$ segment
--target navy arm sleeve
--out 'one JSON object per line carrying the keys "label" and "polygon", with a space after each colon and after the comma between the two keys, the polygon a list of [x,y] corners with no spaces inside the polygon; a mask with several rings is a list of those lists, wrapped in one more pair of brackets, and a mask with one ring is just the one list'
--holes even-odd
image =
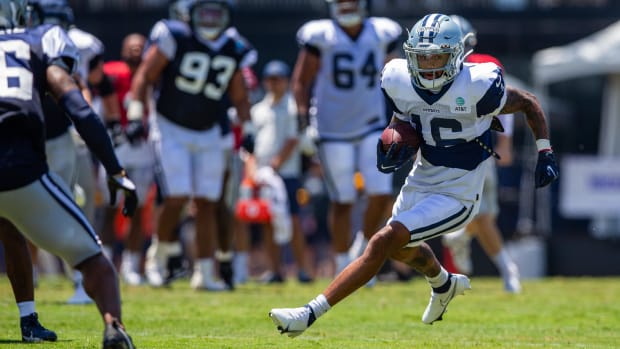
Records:
{"label": "navy arm sleeve", "polygon": [[109,175],[114,175],[119,173],[123,170],[114,152],[113,145],[101,120],[94,112],[84,99],[81,93],[77,88],[66,93],[60,98],[59,103],[73,122],[78,132],[82,137],[89,148],[97,157],[101,162]]}

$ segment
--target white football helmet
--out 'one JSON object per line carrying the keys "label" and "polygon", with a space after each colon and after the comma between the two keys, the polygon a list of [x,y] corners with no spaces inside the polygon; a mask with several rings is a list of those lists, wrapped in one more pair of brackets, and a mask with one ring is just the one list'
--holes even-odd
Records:
{"label": "white football helmet", "polygon": [[190,23],[195,34],[200,38],[206,40],[214,40],[231,24],[231,6],[228,0],[199,0],[197,1],[192,1],[189,6]]}
{"label": "white football helmet", "polygon": [[169,18],[175,20],[186,22],[186,23],[190,21],[189,10],[189,0],[178,0],[173,2],[169,6]]}
{"label": "white football helmet", "polygon": [[465,56],[469,55],[474,49],[477,44],[477,40],[476,31],[469,21],[463,17],[458,15],[451,15],[450,17],[460,28],[463,36],[463,40],[465,52]]}
{"label": "white football helmet", "polygon": [[[459,27],[449,16],[435,13],[427,15],[417,22],[408,33],[408,38],[403,45],[408,65],[408,69],[413,82],[418,88],[436,91],[453,80],[460,71],[465,57],[461,31]],[[445,66],[439,68],[425,69],[420,68],[418,62],[418,56],[438,55],[439,54],[450,54]],[[428,75],[428,73],[433,73],[434,79],[425,79],[424,74]]]}
{"label": "white football helmet", "polygon": [[27,0],[0,0],[0,28],[7,28],[23,27],[25,24],[25,20],[27,5]]}
{"label": "white football helmet", "polygon": [[329,6],[330,16],[336,20],[342,27],[351,27],[360,24],[366,15],[367,7],[366,0],[326,0]]}

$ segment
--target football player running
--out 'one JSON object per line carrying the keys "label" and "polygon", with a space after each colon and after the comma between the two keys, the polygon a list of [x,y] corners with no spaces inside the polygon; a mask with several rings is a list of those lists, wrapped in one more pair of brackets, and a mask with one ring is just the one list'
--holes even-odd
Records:
{"label": "football player running", "polygon": [[[511,293],[519,293],[521,289],[518,268],[505,248],[503,243],[501,234],[496,222],[496,217],[499,211],[499,206],[497,193],[498,189],[498,182],[497,169],[493,161],[486,174],[482,192],[480,209],[477,215],[466,227],[459,230],[442,236],[443,245],[447,247],[459,272],[471,275],[473,269],[470,255],[471,241],[472,237],[476,237],[487,256],[493,261],[503,279],[505,291]],[[509,166],[512,162],[512,144],[513,114],[501,115],[504,131],[497,134],[495,148],[500,157],[497,161],[497,166]],[[459,25],[464,36],[465,53],[472,51],[477,43],[476,33],[470,22],[461,16],[451,15],[452,19]],[[496,58],[487,54],[473,53],[466,56],[466,62],[476,63],[493,62],[504,69]]]}
{"label": "football player running", "polygon": [[45,152],[45,125],[40,100],[47,91],[55,98],[73,122],[78,132],[110,173],[107,186],[112,194],[121,189],[126,197],[124,211],[126,215],[133,215],[137,199],[133,183],[127,178],[113,151],[112,145],[103,124],[84,99],[79,88],[71,76],[78,58],[77,49],[59,26],[44,25],[31,29],[24,29],[26,0],[0,0],[0,69],[3,73],[0,82],[0,181],[0,217],[6,218],[27,238],[40,247],[60,256],[69,264],[84,273],[84,288],[96,303],[105,324],[103,348],[133,348],[133,343],[125,331],[121,319],[121,304],[116,271],[111,263],[102,253],[99,239],[88,221],[73,199],[66,185],[54,174],[49,172]]}
{"label": "football player running", "polygon": [[162,20],[155,24],[150,35],[151,44],[146,51],[141,64],[132,82],[132,101],[128,104],[128,120],[142,118],[147,86],[160,82],[156,107],[156,124],[161,136],[157,147],[162,176],[159,180],[164,198],[157,226],[157,238],[147,253],[145,272],[150,285],[161,286],[164,281],[162,274],[164,264],[168,257],[181,254],[181,246],[174,233],[182,211],[189,199],[193,199],[196,207],[196,235],[197,257],[190,283],[193,288],[216,291],[226,289],[225,285],[215,278],[214,263],[217,225],[216,210],[221,193],[225,164],[225,154],[218,120],[222,97],[227,93],[241,121],[248,122],[250,105],[241,69],[256,62],[256,52],[238,33],[235,28],[231,27],[231,7],[228,1],[220,0],[187,1],[189,21]]}
{"label": "football player running", "polygon": [[[422,133],[424,141],[415,164],[400,192],[387,225],[372,236],[364,253],[340,273],[323,292],[304,306],[297,308],[275,308],[269,312],[270,317],[281,333],[294,337],[302,333],[318,318],[373,277],[388,257],[407,264],[424,275],[431,286],[431,298],[422,316],[422,323],[431,324],[441,319],[450,301],[470,288],[469,279],[464,275],[447,273],[425,241],[464,226],[473,219],[479,208],[484,176],[494,154],[490,144],[491,123],[495,115],[523,111],[535,138],[539,152],[535,176],[535,187],[544,187],[558,178],[558,168],[550,145],[548,129],[543,111],[537,99],[526,91],[504,85],[501,69],[493,63],[475,64],[464,63],[465,55],[460,27],[448,16],[435,13],[425,16],[413,26],[403,46],[407,59],[395,59],[388,63],[382,73],[381,85],[394,111],[392,123],[403,122],[408,123]],[[397,168],[413,157],[414,150],[406,147],[406,155],[392,152],[384,153],[379,142],[377,149],[377,168]]]}
{"label": "football player running", "polygon": [[377,139],[386,125],[385,104],[379,85],[379,76],[385,62],[393,58],[391,54],[397,46],[402,30],[396,22],[386,18],[366,17],[366,0],[327,0],[332,19],[312,20],[300,28],[297,35],[301,48],[295,65],[291,83],[302,124],[306,124],[309,111],[314,110],[311,117],[318,131],[318,152],[330,198],[329,228],[331,236],[337,274],[350,262],[349,251],[352,229],[352,210],[357,194],[353,179],[356,171],[360,171],[364,179],[368,203],[363,217],[362,232],[357,234],[353,258],[357,257],[365,246],[364,240],[385,222],[392,199],[392,176],[382,175],[376,170],[374,160],[366,155],[374,152]]}

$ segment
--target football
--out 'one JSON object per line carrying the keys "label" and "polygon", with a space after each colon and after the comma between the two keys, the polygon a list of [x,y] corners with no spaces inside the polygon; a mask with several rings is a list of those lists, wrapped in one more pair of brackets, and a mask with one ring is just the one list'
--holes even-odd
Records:
{"label": "football", "polygon": [[381,136],[382,147],[384,151],[388,151],[392,143],[397,143],[396,149],[399,150],[403,144],[411,146],[417,150],[420,146],[422,142],[422,137],[417,130],[408,123],[400,122],[390,123],[384,130]]}

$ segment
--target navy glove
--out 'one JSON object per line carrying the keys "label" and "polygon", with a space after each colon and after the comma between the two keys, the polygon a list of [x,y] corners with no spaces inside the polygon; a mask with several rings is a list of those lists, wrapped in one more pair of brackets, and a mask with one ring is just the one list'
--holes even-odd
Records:
{"label": "navy glove", "polygon": [[135,120],[133,121],[129,121],[125,128],[125,135],[132,146],[138,144],[146,139],[146,130],[142,121],[140,120]]}
{"label": "navy glove", "polygon": [[559,170],[552,149],[546,149],[539,151],[537,163],[535,171],[535,187],[538,188],[544,187],[548,185],[559,178]]}
{"label": "navy glove", "polygon": [[377,167],[380,172],[385,173],[393,173],[414,159],[413,157],[417,151],[416,148],[406,145],[401,145],[400,149],[397,150],[397,144],[395,143],[391,144],[387,152],[384,152],[382,148],[384,146],[380,138],[377,144]]}
{"label": "navy glove", "polygon": [[110,205],[114,205],[116,203],[117,193],[118,190],[122,190],[124,197],[124,206],[122,210],[123,215],[130,217],[134,215],[138,204],[138,199],[135,185],[127,176],[124,170],[117,174],[112,176],[108,176],[107,183],[110,196]]}

